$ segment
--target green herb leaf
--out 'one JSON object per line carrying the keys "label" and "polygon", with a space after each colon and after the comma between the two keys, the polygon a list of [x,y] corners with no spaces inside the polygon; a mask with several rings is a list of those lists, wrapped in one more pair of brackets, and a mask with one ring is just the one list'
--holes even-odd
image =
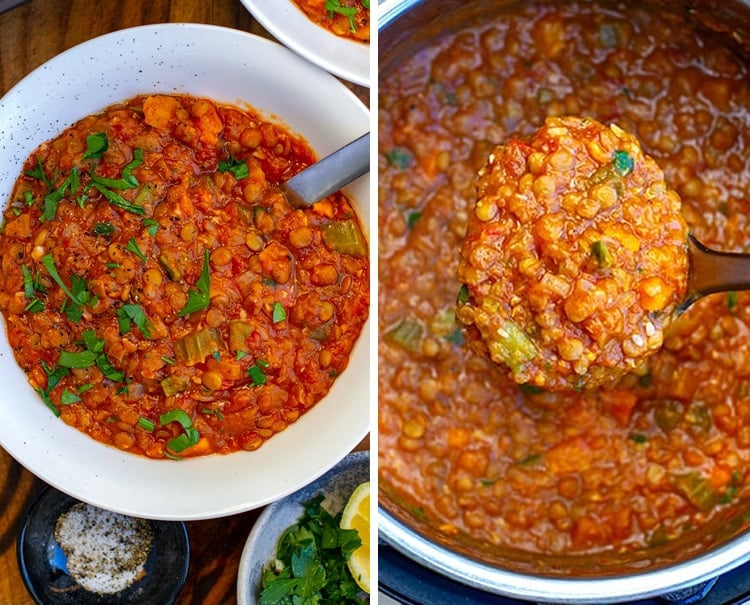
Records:
{"label": "green herb leaf", "polygon": [[273,306],[272,313],[272,321],[274,324],[279,323],[286,320],[287,316],[286,311],[282,304],[279,302],[275,302]]}
{"label": "green herb leaf", "polygon": [[128,242],[126,246],[126,249],[136,255],[142,262],[147,262],[147,258],[140,249],[137,242],[133,236]]}
{"label": "green herb leaf", "polygon": [[184,308],[177,315],[182,317],[196,311],[204,309],[208,307],[210,302],[210,286],[209,263],[209,254],[208,250],[204,250],[204,260],[202,272],[200,277],[196,283],[196,288],[191,288],[188,292],[188,300]]}
{"label": "green herb leaf", "polygon": [[132,174],[132,170],[139,166],[143,162],[142,149],[135,149],[134,154],[134,159],[123,168],[122,176],[117,179],[103,177],[93,174],[91,176],[91,181],[106,188],[111,189],[123,190],[135,188],[140,184],[136,177]]}
{"label": "green herb leaf", "polygon": [[267,377],[264,372],[263,369],[256,364],[248,368],[247,372],[253,382],[255,386],[260,386],[266,383]]}
{"label": "green herb leaf", "polygon": [[158,221],[151,218],[143,218],[143,224],[149,234],[153,237],[155,237],[158,230],[159,225]]}
{"label": "green herb leaf", "polygon": [[171,422],[178,422],[184,428],[190,428],[192,425],[192,421],[189,415],[182,409],[177,408],[161,415],[159,421],[163,425],[169,424]]}
{"label": "green herb leaf", "polygon": [[108,141],[106,133],[102,132],[99,133],[91,134],[86,137],[86,142],[87,148],[81,159],[100,159],[103,154],[108,148]]}
{"label": "green herb leaf", "polygon": [[218,165],[218,172],[230,172],[237,180],[246,179],[249,175],[249,168],[246,161],[239,160],[235,159],[230,153],[229,159],[220,161]]}
{"label": "green herb leaf", "polygon": [[386,152],[386,159],[390,164],[399,169],[404,170],[410,167],[414,159],[410,151],[403,148],[394,148]]}
{"label": "green herb leaf", "polygon": [[142,307],[137,304],[125,304],[116,311],[121,335],[127,334],[132,330],[131,322],[136,325],[146,339],[151,339],[151,334],[150,330],[153,326]]}
{"label": "green herb leaf", "polygon": [[354,17],[356,16],[356,7],[345,7],[341,5],[340,0],[326,0],[325,5],[325,9],[329,14],[329,18],[332,18],[335,13],[341,14],[348,19],[351,33],[356,31],[356,25]]}
{"label": "green herb leaf", "polygon": [[95,235],[107,237],[111,236],[115,231],[115,227],[111,223],[107,222],[102,222],[96,224],[93,229],[93,234]]}
{"label": "green herb leaf", "polygon": [[98,191],[112,204],[130,212],[141,215],[145,214],[145,209],[130,202],[118,194],[99,183],[92,181],[89,185]]}
{"label": "green herb leaf", "polygon": [[261,605],[332,603],[362,603],[360,592],[346,564],[348,557],[362,544],[357,531],[340,529],[341,514],[332,515],[320,505],[324,496],[320,493],[312,499],[303,503],[304,513],[297,523],[288,528],[279,540],[275,557],[281,564],[267,570],[261,577],[261,592],[259,601]]}
{"label": "green herb leaf", "polygon": [[63,392],[61,396],[60,404],[66,406],[81,401],[81,398],[77,394],[73,393],[66,388]]}
{"label": "green herb leaf", "polygon": [[629,154],[629,153],[623,150],[617,150],[613,152],[612,166],[615,172],[621,177],[625,177],[634,171],[634,159]]}
{"label": "green herb leaf", "polygon": [[138,421],[138,425],[146,431],[151,432],[155,429],[155,423],[151,420],[144,417],[140,417]]}
{"label": "green herb leaf", "polygon": [[77,369],[90,367],[94,365],[98,356],[96,352],[87,350],[78,352],[62,351],[59,358],[58,363],[59,366],[67,368],[75,368]]}

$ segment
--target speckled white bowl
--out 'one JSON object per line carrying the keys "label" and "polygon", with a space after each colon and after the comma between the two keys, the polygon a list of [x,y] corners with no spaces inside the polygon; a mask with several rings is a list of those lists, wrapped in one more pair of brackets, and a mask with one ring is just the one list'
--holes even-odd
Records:
{"label": "speckled white bowl", "polygon": [[360,484],[369,480],[370,457],[368,452],[355,452],[350,454],[339,464],[319,479],[298,491],[264,509],[253,527],[243,550],[238,571],[237,588],[238,605],[257,605],[263,571],[275,557],[278,540],[283,532],[298,521],[304,512],[303,503],[320,493],[324,494],[323,506],[332,514],[336,514],[342,510],[355,488]]}
{"label": "speckled white bowl", "polygon": [[351,82],[366,87],[370,87],[370,45],[338,36],[311,21],[292,0],[239,0],[263,26],[285,45],[305,58],[333,74]]}
{"label": "speckled white bowl", "polygon": [[[148,92],[184,92],[230,103],[247,103],[304,136],[321,157],[369,130],[369,112],[342,83],[279,44],[235,30],[195,24],[168,24],[127,29],[88,41],[52,59],[27,76],[0,100],[0,204],[5,204],[25,159],[39,144],[55,136],[70,124],[115,102]],[[0,444],[27,469],[65,493],[99,507],[134,516],[155,519],[182,520],[218,517],[256,508],[293,492],[335,466],[368,433],[369,423],[369,322],[356,345],[346,371],[338,378],[329,394],[302,418],[255,451],[177,461],[146,459],[103,445],[57,419],[41,401],[14,360],[3,326],[0,336],[0,376],[4,377],[0,400]],[[346,189],[369,232],[369,176],[365,175]]]}

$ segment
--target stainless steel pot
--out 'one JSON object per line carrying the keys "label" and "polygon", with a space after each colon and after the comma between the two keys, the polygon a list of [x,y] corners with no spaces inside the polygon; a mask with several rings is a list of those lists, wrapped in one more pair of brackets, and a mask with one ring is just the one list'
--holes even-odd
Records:
{"label": "stainless steel pot", "polygon": [[[411,515],[388,494],[388,486],[380,485],[378,525],[381,539],[403,554],[429,569],[462,583],[488,592],[525,600],[559,603],[613,603],[646,598],[676,591],[687,591],[750,560],[750,533],[741,531],[739,523],[718,523],[703,529],[704,546],[699,548],[685,540],[676,542],[646,558],[636,559],[619,559],[614,555],[593,558],[579,557],[559,558],[530,557],[528,553],[490,550],[486,545],[464,543],[446,538]],[[386,0],[379,5],[379,70],[382,78],[401,57],[410,55],[439,31],[483,13],[490,13],[507,4],[509,0]],[[666,2],[653,2],[655,11],[667,6],[698,12],[710,26],[733,43],[750,49],[750,1]],[[750,515],[750,503],[746,503],[743,514]]]}

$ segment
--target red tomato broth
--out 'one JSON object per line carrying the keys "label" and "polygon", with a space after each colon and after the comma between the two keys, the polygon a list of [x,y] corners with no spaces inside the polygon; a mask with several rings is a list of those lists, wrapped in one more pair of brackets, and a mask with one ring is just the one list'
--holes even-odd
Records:
{"label": "red tomato broth", "polygon": [[[305,210],[293,209],[273,186],[313,162],[316,156],[305,141],[252,111],[189,96],[139,96],[83,119],[37,149],[26,162],[7,207],[0,242],[0,303],[14,355],[30,382],[62,420],[102,442],[148,457],[190,456],[256,449],[315,405],[343,370],[368,313],[368,263],[366,250],[347,255],[326,239],[326,230],[337,223],[354,227],[364,243],[356,213],[343,194],[336,194]],[[73,295],[86,291],[78,319],[70,315],[71,298],[52,276],[50,264]],[[67,187],[53,211],[48,200],[76,170],[78,182]],[[113,201],[92,185],[92,175],[115,180],[103,182]],[[68,371],[60,370],[63,353],[79,358]],[[105,138],[108,146],[99,157],[84,157]],[[129,164],[137,185],[122,188]]]}
{"label": "red tomato broth", "polygon": [[[493,146],[515,135],[529,136],[548,115],[586,115],[604,122],[613,121],[638,136],[643,146],[665,171],[667,182],[682,197],[685,219],[698,237],[723,250],[745,250],[749,245],[750,164],[742,152],[750,142],[750,94],[748,66],[733,50],[682,17],[638,7],[599,9],[578,3],[563,5],[532,3],[445,34],[381,75],[379,112],[379,470],[383,502],[410,512],[413,522],[439,542],[503,563],[546,572],[555,566],[586,575],[664,556],[666,561],[684,557],[743,527],[750,448],[748,381],[750,374],[750,299],[746,293],[710,296],[681,316],[641,375],[629,375],[614,386],[580,394],[551,394],[518,387],[483,358],[470,353],[452,317],[460,284],[456,277],[458,255],[475,198],[475,176]],[[569,557],[582,557],[577,569]]]}

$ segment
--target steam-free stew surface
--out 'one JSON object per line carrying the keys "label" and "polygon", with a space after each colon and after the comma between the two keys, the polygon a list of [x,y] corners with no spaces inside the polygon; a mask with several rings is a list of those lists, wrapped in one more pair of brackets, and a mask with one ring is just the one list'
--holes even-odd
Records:
{"label": "steam-free stew surface", "polygon": [[16,359],[52,413],[99,441],[148,457],[178,457],[256,449],[315,405],[343,370],[368,313],[368,263],[366,242],[352,206],[342,194],[333,195],[305,211],[292,208],[274,186],[314,161],[312,149],[299,137],[248,108],[226,106],[192,96],[140,96],[85,118],[39,148],[26,161],[5,212],[0,244],[0,304]]}
{"label": "steam-free stew surface", "polygon": [[651,9],[603,9],[578,4],[524,6],[445,36],[380,77],[379,269],[379,459],[382,490],[448,537],[461,535],[486,543],[548,554],[628,551],[666,543],[719,517],[729,518],[746,487],[750,442],[750,300],[745,294],[713,295],[684,314],[665,337],[663,348],[642,371],[593,392],[555,395],[517,386],[481,357],[469,352],[455,320],[458,254],[475,196],[475,175],[493,145],[515,134],[529,135],[550,115],[582,115],[617,124],[638,136],[645,150],[664,168],[667,182],[682,198],[685,219],[698,238],[715,247],[740,251],[750,246],[750,167],[746,150],[750,141],[750,77],[746,62],[714,35],[699,31],[684,18]]}

